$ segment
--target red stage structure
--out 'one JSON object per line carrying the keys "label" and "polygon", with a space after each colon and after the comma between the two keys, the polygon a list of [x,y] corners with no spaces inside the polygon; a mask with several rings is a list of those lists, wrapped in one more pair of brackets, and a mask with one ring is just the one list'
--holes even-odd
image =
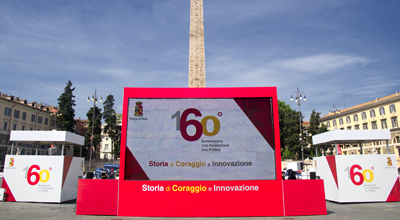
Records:
{"label": "red stage structure", "polygon": [[86,215],[150,216],[155,217],[220,217],[261,216],[327,215],[323,180],[282,180],[281,167],[277,92],[275,87],[259,88],[125,88],[121,145],[120,180],[79,180],[77,204],[77,215]]}

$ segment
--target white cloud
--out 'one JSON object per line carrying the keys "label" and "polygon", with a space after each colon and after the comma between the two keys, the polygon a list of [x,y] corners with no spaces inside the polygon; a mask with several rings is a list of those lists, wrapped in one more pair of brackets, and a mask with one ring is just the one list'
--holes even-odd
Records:
{"label": "white cloud", "polygon": [[279,69],[283,69],[293,71],[322,74],[330,72],[341,69],[350,69],[355,68],[358,66],[364,66],[374,61],[364,57],[354,56],[348,55],[326,54],[321,54],[317,55],[309,56],[298,58],[281,60],[276,62],[271,63],[272,66]]}

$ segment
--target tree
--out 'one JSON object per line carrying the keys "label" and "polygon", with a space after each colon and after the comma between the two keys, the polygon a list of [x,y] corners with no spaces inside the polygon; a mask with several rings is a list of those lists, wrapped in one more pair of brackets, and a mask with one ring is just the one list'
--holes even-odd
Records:
{"label": "tree", "polygon": [[109,135],[109,136],[113,143],[112,149],[112,153],[114,157],[115,160],[121,151],[119,151],[120,147],[121,129],[121,125],[118,124],[117,119],[116,113],[114,107],[114,100],[115,102],[114,96],[110,94],[111,95],[108,95],[104,103],[103,104],[104,109],[103,118],[105,121],[104,133]]}
{"label": "tree", "polygon": [[[290,106],[281,101],[278,101],[279,124],[280,128],[281,152],[285,152],[285,157],[287,158],[282,157],[282,159],[286,159],[290,156],[298,158],[301,154],[300,138],[299,133],[300,135],[299,113],[296,111],[290,108]],[[303,117],[300,112],[301,120]],[[304,129],[301,130],[304,131]]]}
{"label": "tree", "polygon": [[75,119],[74,121],[75,113],[74,106],[76,105],[75,102],[73,92],[75,88],[76,87],[72,88],[72,82],[69,80],[66,87],[65,86],[64,91],[58,99],[58,104],[59,108],[57,113],[56,122],[58,129],[61,130],[72,132],[74,132],[76,123]]}
{"label": "tree", "polygon": [[[87,114],[85,115],[87,116],[89,121],[89,125],[88,130],[85,137],[85,142],[89,147],[91,143],[91,138],[93,138],[93,145],[92,159],[95,154],[95,158],[99,158],[99,153],[100,153],[99,149],[97,149],[98,144],[101,142],[101,122],[102,116],[101,109],[96,106],[97,107],[91,107]],[[93,118],[94,120],[94,127],[92,127],[93,123]],[[93,116],[93,112],[95,112],[94,119]],[[93,136],[92,133],[92,128],[93,130]]]}
{"label": "tree", "polygon": [[[309,143],[312,143],[312,136],[318,134],[328,131],[326,126],[324,124],[320,125],[320,120],[319,122],[320,117],[320,113],[316,113],[314,108],[310,116],[310,125],[307,129],[309,136],[307,136],[307,139]],[[311,145],[314,150],[309,154],[315,156],[315,148],[317,147],[316,145]],[[326,146],[324,145],[322,146],[320,146],[319,150],[321,153],[321,148],[325,150],[323,151],[326,151]]]}

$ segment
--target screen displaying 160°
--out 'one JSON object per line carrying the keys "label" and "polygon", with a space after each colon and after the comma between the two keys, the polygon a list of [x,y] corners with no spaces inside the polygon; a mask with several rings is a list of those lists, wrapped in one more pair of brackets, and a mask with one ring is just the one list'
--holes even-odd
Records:
{"label": "screen displaying 160\u00b0", "polygon": [[127,134],[125,158],[125,180],[261,180],[276,179],[275,162],[275,153],[271,98],[239,98],[217,99],[145,99],[133,98],[129,99],[127,123]]}

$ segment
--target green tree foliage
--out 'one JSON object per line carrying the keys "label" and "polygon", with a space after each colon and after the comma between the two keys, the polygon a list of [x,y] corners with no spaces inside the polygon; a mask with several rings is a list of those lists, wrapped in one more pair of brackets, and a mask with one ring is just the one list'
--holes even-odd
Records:
{"label": "green tree foliage", "polygon": [[[292,109],[284,102],[278,100],[279,123],[280,129],[281,153],[286,152],[284,156],[283,154],[281,159],[289,159],[288,156],[290,156],[295,159],[301,158],[301,153],[300,138],[299,133],[300,135],[300,130],[299,117],[303,118],[302,114]],[[302,127],[302,131],[304,131],[303,126]]]}
{"label": "green tree foliage", "polygon": [[[85,142],[89,147],[91,143],[92,131],[93,120],[94,118],[93,136],[93,140],[94,152],[92,152],[92,159],[94,154],[96,157],[96,159],[99,155],[100,150],[97,146],[101,141],[101,122],[102,116],[101,109],[96,106],[97,107],[91,107],[89,111],[87,112],[86,117],[87,115],[89,121],[89,125],[88,130],[85,137]],[[95,116],[93,118],[93,111],[95,112]]]}
{"label": "green tree foliage", "polygon": [[75,113],[74,106],[76,105],[75,102],[73,92],[75,88],[76,87],[72,88],[72,82],[69,80],[66,87],[65,86],[64,91],[58,99],[58,104],[59,108],[57,113],[58,113],[56,120],[56,123],[59,130],[69,131],[70,132],[74,132],[76,123],[75,119],[74,121]]}
{"label": "green tree foliage", "polygon": [[287,159],[292,159],[293,158],[293,154],[287,149],[284,149],[282,153],[282,160]]}
{"label": "green tree foliage", "polygon": [[117,120],[117,116],[114,108],[114,104],[115,100],[113,94],[112,96],[111,94],[107,96],[106,100],[103,104],[104,109],[103,118],[105,121],[104,133],[108,134],[111,139],[113,143],[112,154],[114,155],[114,159],[116,159],[120,152],[121,127],[122,126],[118,124]]}
{"label": "green tree foliage", "polygon": [[[312,143],[312,136],[318,134],[328,131],[326,126],[323,123],[320,127],[320,120],[319,122],[320,117],[320,113],[316,113],[314,108],[310,116],[310,125],[307,129],[309,136],[308,134],[307,139],[308,143]],[[310,153],[310,155],[315,156],[315,148],[319,149],[319,152],[321,152],[321,149],[324,149],[326,152],[326,146],[325,145],[319,146],[312,145],[311,149],[313,149]],[[318,155],[322,155],[320,154],[322,153],[318,153]]]}

